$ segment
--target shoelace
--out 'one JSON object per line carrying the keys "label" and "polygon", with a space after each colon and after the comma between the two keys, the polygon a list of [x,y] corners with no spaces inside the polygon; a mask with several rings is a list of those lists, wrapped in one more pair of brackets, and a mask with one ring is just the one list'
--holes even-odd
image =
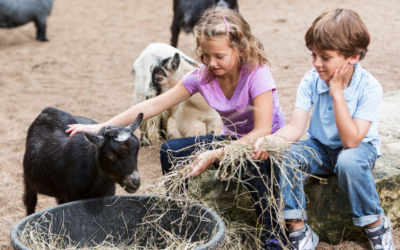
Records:
{"label": "shoelace", "polygon": [[291,250],[298,250],[299,248],[299,242],[303,239],[304,239],[306,234],[305,232],[301,232],[299,235],[295,236],[289,237],[289,241],[291,245]]}
{"label": "shoelace", "polygon": [[[373,245],[374,247],[379,244],[382,245],[382,238],[379,236],[381,235],[386,233],[388,229],[389,231],[390,229],[390,227],[386,228],[383,228],[379,230],[372,232],[367,232],[366,234],[369,239]],[[376,239],[373,239],[373,237],[375,237],[378,236]]]}

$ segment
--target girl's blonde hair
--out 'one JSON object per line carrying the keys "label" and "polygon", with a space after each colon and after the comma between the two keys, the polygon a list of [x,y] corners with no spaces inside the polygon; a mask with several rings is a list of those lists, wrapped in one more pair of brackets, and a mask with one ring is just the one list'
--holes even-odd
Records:
{"label": "girl's blonde hair", "polygon": [[[194,27],[194,31],[196,42],[196,47],[195,52],[201,62],[206,65],[204,61],[204,56],[201,50],[200,41],[201,36],[204,36],[208,39],[217,36],[228,36],[230,46],[235,50],[239,60],[240,60],[241,64],[245,66],[247,71],[250,72],[255,69],[255,67],[263,65],[271,66],[270,60],[264,50],[264,48],[260,41],[251,32],[250,26],[244,18],[237,12],[226,7],[216,7],[214,6],[204,11],[200,19]],[[206,66],[204,74],[209,82],[215,77],[210,68]],[[230,31],[229,33],[223,18],[224,16]],[[239,52],[243,53],[241,57],[239,57]]]}

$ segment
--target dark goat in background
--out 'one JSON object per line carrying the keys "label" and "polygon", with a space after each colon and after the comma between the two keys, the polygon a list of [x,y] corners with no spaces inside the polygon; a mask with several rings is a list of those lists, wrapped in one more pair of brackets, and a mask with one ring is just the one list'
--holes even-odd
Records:
{"label": "dark goat in background", "polygon": [[32,21],[34,22],[37,30],[37,34],[36,39],[40,41],[48,41],[46,37],[46,23],[47,19],[51,12],[53,0],[0,0],[0,28],[12,28],[20,26],[28,23]]}
{"label": "dark goat in background", "polygon": [[219,6],[224,6],[234,10],[238,11],[238,5],[237,0],[174,0],[173,5],[174,16],[171,28],[172,37],[171,38],[171,46],[177,47],[178,39],[181,28],[187,33],[192,33],[195,25],[198,22],[203,11],[210,7],[214,5]]}
{"label": "dark goat in background", "polygon": [[37,200],[37,193],[55,197],[59,204],[84,199],[114,195],[116,182],[128,192],[133,193],[140,187],[140,178],[137,167],[137,159],[139,147],[139,141],[133,133],[143,120],[143,113],[139,114],[135,121],[127,127],[118,127],[110,126],[102,128],[98,134],[86,133],[78,133],[71,138],[66,132],[68,124],[97,124],[93,120],[83,117],[77,117],[63,111],[53,108],[45,108],[29,128],[26,143],[26,149],[23,161],[25,190],[24,199],[27,215],[34,213]]}

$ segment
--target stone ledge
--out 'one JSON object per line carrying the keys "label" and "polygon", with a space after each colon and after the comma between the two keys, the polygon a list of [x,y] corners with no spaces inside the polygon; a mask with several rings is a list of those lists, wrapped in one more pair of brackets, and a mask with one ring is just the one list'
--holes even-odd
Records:
{"label": "stone ledge", "polygon": [[[328,178],[328,185],[321,184],[311,178],[306,181],[305,187],[305,191],[309,201],[306,208],[308,216],[308,223],[313,230],[319,235],[321,241],[333,244],[338,244],[343,240],[347,240],[363,242],[367,240],[363,228],[353,226],[351,209],[348,198],[339,186],[337,176],[333,175]],[[398,227],[400,223],[400,174],[399,155],[394,153],[384,153],[377,161],[376,166],[372,171],[374,176],[381,205],[385,212],[385,215],[391,219],[394,228]]]}

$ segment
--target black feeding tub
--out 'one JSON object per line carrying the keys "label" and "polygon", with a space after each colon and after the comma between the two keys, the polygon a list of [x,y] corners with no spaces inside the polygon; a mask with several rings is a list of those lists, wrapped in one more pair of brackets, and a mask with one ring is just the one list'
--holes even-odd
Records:
{"label": "black feeding tub", "polygon": [[[10,235],[12,247],[19,250],[28,250],[29,248],[21,243],[19,239],[20,233],[30,225],[37,228],[48,229],[52,234],[67,236],[68,240],[90,247],[95,245],[104,240],[112,240],[131,239],[137,233],[145,215],[150,216],[145,218],[149,221],[160,218],[157,214],[165,214],[157,222],[164,230],[180,235],[184,235],[193,242],[203,240],[204,244],[195,249],[217,249],[223,243],[225,236],[225,226],[222,220],[215,212],[208,208],[197,204],[189,208],[188,216],[182,218],[183,207],[171,203],[165,204],[165,197],[141,195],[124,195],[122,196],[114,196],[78,201],[65,204],[47,209],[33,214],[19,221],[12,229]],[[154,239],[160,238],[159,233]]]}

